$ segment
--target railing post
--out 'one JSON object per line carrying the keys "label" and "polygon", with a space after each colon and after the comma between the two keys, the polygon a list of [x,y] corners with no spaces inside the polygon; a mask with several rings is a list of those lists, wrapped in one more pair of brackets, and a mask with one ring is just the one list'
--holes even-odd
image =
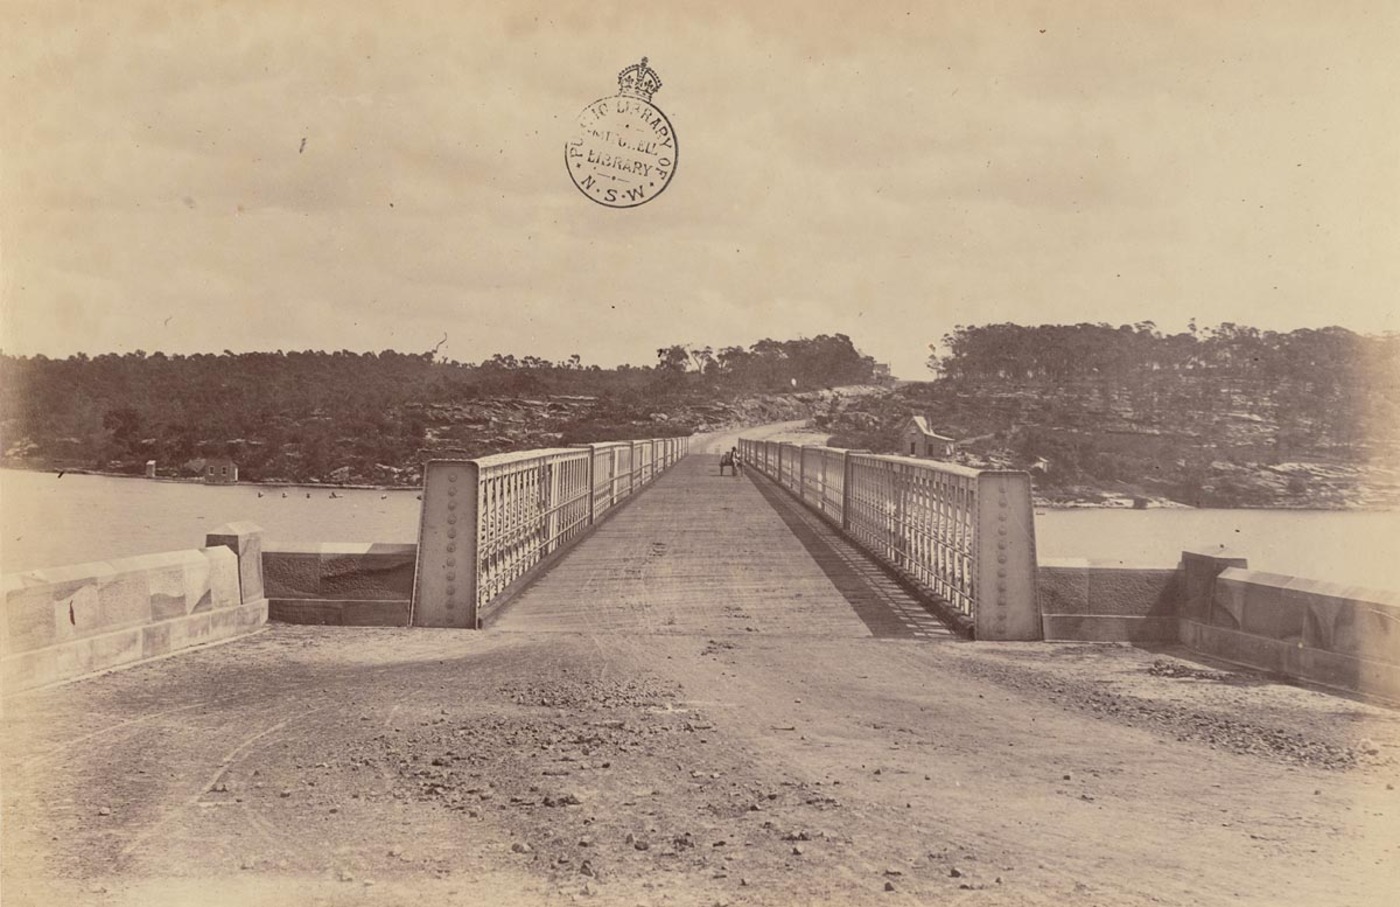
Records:
{"label": "railing post", "polygon": [[546,462],[542,471],[541,485],[544,537],[542,541],[541,550],[546,554],[552,551],[557,528],[557,515],[554,509],[553,504],[557,497],[555,493],[556,471],[555,464],[551,462]]}
{"label": "railing post", "polygon": [[595,525],[595,514],[597,490],[596,479],[596,463],[598,451],[594,445],[589,446],[588,468],[587,472],[589,488],[587,510],[588,515],[587,520],[589,526]]}
{"label": "railing post", "polygon": [[419,540],[412,601],[411,622],[413,626],[477,628],[478,575],[476,570],[479,520],[479,467],[473,461],[429,461],[425,466]]}
{"label": "railing post", "polygon": [[893,473],[895,480],[894,546],[896,566],[904,567],[908,561],[905,525],[905,521],[907,509],[906,502],[906,484],[905,477],[901,469],[896,468]]}
{"label": "railing post", "polygon": [[619,470],[620,466],[619,461],[620,447],[614,446],[610,448],[611,463],[610,478],[610,508],[616,506],[618,500]]}
{"label": "railing post", "polygon": [[1030,479],[1029,474],[1012,472],[989,472],[979,475],[977,484],[976,530],[977,586],[975,620],[975,633],[978,640],[1037,640],[1043,637],[1036,591],[1036,553]]}
{"label": "railing post", "polygon": [[841,524],[843,530],[849,531],[851,527],[851,514],[854,489],[854,468],[855,464],[852,458],[852,454],[868,453],[868,451],[860,450],[848,450],[843,453],[843,462],[842,513]]}

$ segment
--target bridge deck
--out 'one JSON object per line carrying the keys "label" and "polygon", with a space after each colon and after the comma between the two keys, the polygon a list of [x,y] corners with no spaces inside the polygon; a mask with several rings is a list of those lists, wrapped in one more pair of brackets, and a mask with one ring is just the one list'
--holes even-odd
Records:
{"label": "bridge deck", "polygon": [[570,632],[631,629],[657,633],[778,633],[794,635],[947,639],[954,636],[924,605],[821,519],[771,483],[752,473],[720,476],[717,456],[693,455],[680,462],[639,497],[607,521],[511,603],[493,626],[497,629]]}

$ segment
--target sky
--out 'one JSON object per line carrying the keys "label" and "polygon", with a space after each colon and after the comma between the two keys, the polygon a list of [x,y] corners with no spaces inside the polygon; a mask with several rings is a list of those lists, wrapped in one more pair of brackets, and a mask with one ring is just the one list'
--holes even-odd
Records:
{"label": "sky", "polygon": [[[26,2],[0,0],[0,345],[9,355],[329,349],[426,351],[473,362],[499,352],[607,365],[654,363],[658,346],[722,346],[841,332],[903,378],[925,378],[929,345],[959,324],[1153,321],[1166,330],[1231,321],[1278,331],[1337,324],[1368,333],[1400,329],[1400,5],[1391,0],[1156,2],[685,3],[371,2]],[[674,125],[680,150],[675,175],[664,194],[632,209],[609,209],[584,197],[566,174],[562,149],[582,109],[617,92],[617,72],[645,55],[664,83],[653,100]]]}

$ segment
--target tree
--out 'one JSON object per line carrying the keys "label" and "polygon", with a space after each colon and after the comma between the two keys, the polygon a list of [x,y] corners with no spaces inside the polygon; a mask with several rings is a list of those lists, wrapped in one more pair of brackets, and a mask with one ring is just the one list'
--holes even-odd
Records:
{"label": "tree", "polygon": [[673,345],[666,347],[658,348],[657,353],[658,361],[657,366],[658,370],[677,373],[685,372],[690,358],[689,354],[683,345]]}
{"label": "tree", "polygon": [[143,423],[142,414],[134,407],[129,405],[107,410],[102,419],[103,428],[111,432],[112,440],[123,453],[140,439]]}

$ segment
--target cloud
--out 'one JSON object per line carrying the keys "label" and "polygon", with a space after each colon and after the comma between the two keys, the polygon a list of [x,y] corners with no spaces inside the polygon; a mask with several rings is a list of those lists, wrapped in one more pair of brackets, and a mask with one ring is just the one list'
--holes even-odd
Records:
{"label": "cloud", "polygon": [[[1154,9],[1105,4],[892,7],[878,4],[736,4],[713,8],[450,3],[427,0],[386,9],[366,4],[216,4],[172,12],[166,3],[19,6],[0,45],[3,342],[6,350],[55,354],[112,349],[430,348],[446,329],[458,359],[510,350],[602,362],[649,361],[656,345],[684,341],[715,345],[840,330],[903,373],[921,374],[925,345],[957,322],[1229,319],[1282,328],[1333,320],[1364,330],[1392,326],[1388,300],[1400,279],[1396,206],[1376,188],[1400,184],[1400,97],[1394,94],[1400,17],[1345,3],[1324,12],[1293,3]],[[647,54],[665,83],[656,100],[680,134],[678,175],[661,199],[626,212],[588,203],[564,174],[561,145],[579,109],[614,90],[616,71]]]}

